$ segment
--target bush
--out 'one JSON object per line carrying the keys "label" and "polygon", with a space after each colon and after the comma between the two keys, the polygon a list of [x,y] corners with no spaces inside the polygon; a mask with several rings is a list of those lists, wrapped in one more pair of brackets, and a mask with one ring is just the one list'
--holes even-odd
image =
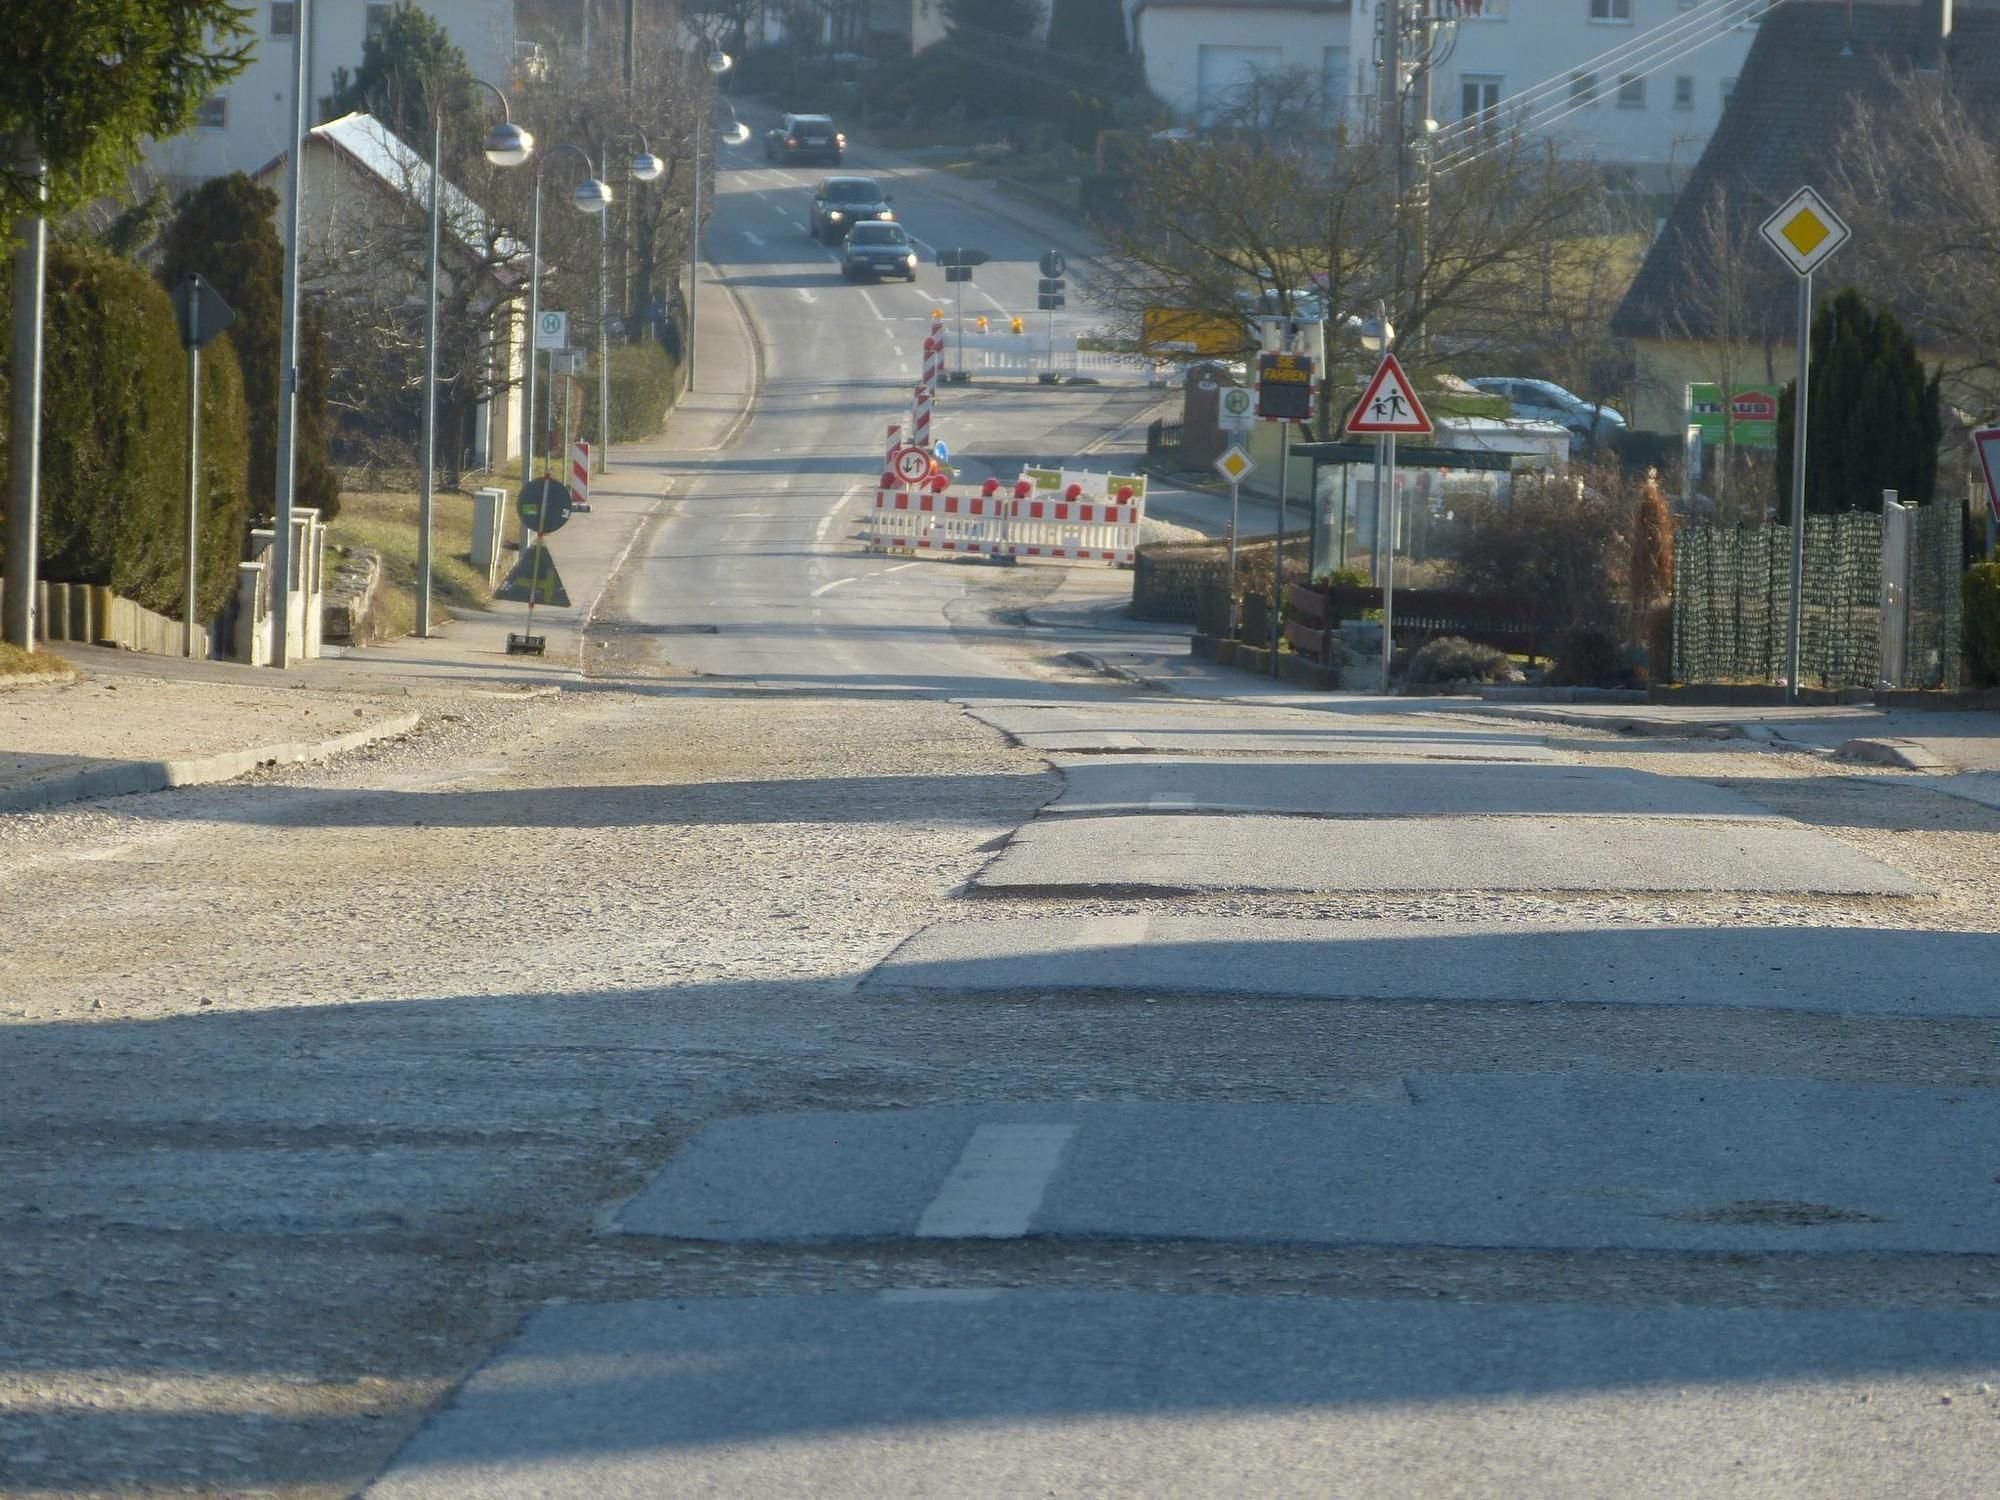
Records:
{"label": "bush", "polygon": [[1554,685],[1596,687],[1615,686],[1624,679],[1624,664],[1619,643],[1611,634],[1595,626],[1579,625],[1568,629],[1560,639],[1548,679]]}
{"label": "bush", "polygon": [[1580,473],[1574,468],[1562,474],[1515,477],[1511,499],[1475,499],[1461,506],[1462,529],[1445,571],[1449,585],[1477,594],[1530,601],[1535,607],[1542,640],[1581,626],[1609,629],[1616,619],[1615,590],[1631,554],[1627,531],[1634,509],[1634,492],[1615,470]]}
{"label": "bush", "polygon": [[[197,620],[210,620],[220,613],[236,590],[238,564],[242,557],[253,506],[244,457],[250,448],[248,403],[237,357],[225,337],[206,347],[201,359],[200,520],[197,566]],[[180,544],[173,549],[176,558],[185,558]],[[184,505],[184,497],[177,492],[177,502]]]}
{"label": "bush", "polygon": [[[640,441],[661,432],[678,392],[678,363],[656,342],[648,339],[637,344],[613,346],[610,356],[611,440],[623,443]],[[578,435],[595,442],[599,431],[597,411],[598,381],[594,377],[577,380],[583,410]]]}
{"label": "bush", "polygon": [[1413,652],[1401,669],[1404,682],[1414,685],[1446,684],[1465,681],[1499,683],[1511,680],[1514,674],[1512,662],[1505,652],[1458,637],[1446,636],[1431,640]]}
{"label": "bush", "polygon": [[[61,241],[49,249],[45,332],[40,535],[40,573],[51,580],[104,584],[148,607],[179,615],[184,544],[185,364],[167,294],[142,269],[105,251]],[[11,290],[0,298],[0,334],[11,338]]]}
{"label": "bush", "polygon": [[1964,574],[1962,581],[1965,651],[1975,676],[1982,685],[2000,685],[2000,561],[1976,564]]}

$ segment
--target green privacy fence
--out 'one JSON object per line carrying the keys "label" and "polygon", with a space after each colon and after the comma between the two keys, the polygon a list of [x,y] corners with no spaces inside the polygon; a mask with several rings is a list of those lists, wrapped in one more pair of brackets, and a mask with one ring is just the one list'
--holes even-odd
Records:
{"label": "green privacy fence", "polygon": [[[1790,527],[1780,525],[1734,528],[1687,522],[1677,531],[1674,576],[1674,671],[1677,681],[1693,683],[1775,682],[1784,676],[1790,593]],[[1874,688],[1881,680],[1883,517],[1856,511],[1806,518],[1800,648],[1800,685],[1830,688]],[[1903,686],[1957,689],[1960,684],[1960,517],[1949,503],[1917,507],[1912,513],[1908,586],[1910,617]]]}

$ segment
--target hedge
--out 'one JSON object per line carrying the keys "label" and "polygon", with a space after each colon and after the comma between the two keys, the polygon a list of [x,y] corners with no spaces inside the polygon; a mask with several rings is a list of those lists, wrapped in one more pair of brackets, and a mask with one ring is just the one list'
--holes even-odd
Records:
{"label": "hedge", "polygon": [[[636,344],[614,346],[610,358],[611,440],[620,443],[639,442],[662,431],[678,391],[679,375],[678,362],[651,339]],[[578,380],[583,412],[579,434],[594,442],[599,431],[597,409],[599,384],[594,371]]]}
{"label": "hedge", "polygon": [[1986,562],[1974,566],[1963,575],[1962,586],[1965,652],[1981,685],[2000,685],[2000,562]]}
{"label": "hedge", "polygon": [[[45,321],[40,536],[40,575],[52,580],[103,584],[149,608],[179,617],[185,541],[186,361],[167,295],[143,269],[100,248],[57,242],[49,251]],[[203,451],[203,565],[198,583],[198,615],[211,618],[232,591],[248,513],[246,474],[247,424],[241,374],[232,351],[220,340],[204,354]],[[0,343],[11,339],[11,293],[0,287]],[[0,469],[6,462],[4,436],[0,434]]]}

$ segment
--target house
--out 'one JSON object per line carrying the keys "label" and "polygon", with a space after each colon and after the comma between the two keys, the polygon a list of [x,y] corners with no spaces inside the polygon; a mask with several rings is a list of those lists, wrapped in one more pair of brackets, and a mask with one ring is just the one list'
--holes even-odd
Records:
{"label": "house", "polygon": [[[428,160],[369,114],[352,113],[312,129],[301,173],[303,187],[302,254],[311,288],[336,303],[344,297],[380,304],[417,305],[424,296],[423,266],[406,254],[409,228],[423,223],[428,212],[431,175]],[[499,231],[481,207],[447,181],[441,186],[441,283],[450,288],[455,277],[477,277],[463,300],[480,318],[479,380],[504,394],[471,403],[462,434],[439,430],[441,463],[448,469],[508,467],[520,457],[523,438],[522,395],[526,247]],[[287,220],[288,154],[283,152],[251,175],[277,195],[279,221]]]}
{"label": "house", "polygon": [[[1403,0],[1405,14],[1429,10],[1435,21],[1430,62],[1431,115],[1442,127],[1517,124],[1609,165],[1635,169],[1645,191],[1668,192],[1691,167],[1718,121],[1767,0]],[[1318,84],[1324,117],[1375,124],[1381,95],[1379,39],[1396,0],[1130,0],[1130,22],[1149,85],[1186,121],[1209,124],[1238,106],[1258,75],[1302,70]]]}
{"label": "house", "polygon": [[919,52],[943,38],[946,30],[940,0],[865,0],[866,51],[872,56],[894,56]]}
{"label": "house", "polygon": [[[1432,116],[1442,124],[1518,123],[1533,134],[1561,141],[1567,153],[1625,169],[1640,192],[1669,197],[1685,179],[1716,129],[1771,0],[1465,0],[1453,7],[1459,17],[1442,44],[1432,83]],[[1369,10],[1381,9],[1383,0],[1362,0]]]}
{"label": "house", "polygon": [[[152,143],[147,153],[149,167],[174,188],[235,171],[250,173],[288,148],[293,128],[294,41],[298,14],[297,0],[251,0],[245,7],[252,30],[250,59],[244,71],[205,103],[195,125],[181,135]],[[360,65],[365,40],[386,24],[398,0],[310,0],[311,117],[321,118],[320,104],[333,94],[337,70],[352,71]],[[464,53],[474,76],[506,88],[517,75],[515,0],[416,0]]]}
{"label": "house", "polygon": [[1140,59],[1148,86],[1185,122],[1208,124],[1241,111],[1260,77],[1303,69],[1317,86],[1321,113],[1329,123],[1342,116],[1356,92],[1354,0],[1130,0],[1128,19],[1133,50]]}
{"label": "house", "polygon": [[[1825,154],[1858,100],[1886,100],[1897,71],[1949,61],[1955,83],[1972,98],[2000,98],[2000,6],[1940,0],[1866,0],[1853,4],[1792,2],[1764,18],[1728,107],[1612,322],[1613,334],[1634,342],[1637,370],[1632,417],[1635,428],[1680,434],[1687,420],[1687,385],[1719,381],[1727,359],[1730,385],[1778,384],[1790,378],[1796,362],[1796,285],[1790,273],[1757,238],[1756,227],[1798,188],[1825,179]],[[1742,297],[1729,317],[1734,329],[1721,328],[1708,247],[1720,240],[1740,247]],[[1727,205],[1720,235],[1711,227],[1716,204]]]}

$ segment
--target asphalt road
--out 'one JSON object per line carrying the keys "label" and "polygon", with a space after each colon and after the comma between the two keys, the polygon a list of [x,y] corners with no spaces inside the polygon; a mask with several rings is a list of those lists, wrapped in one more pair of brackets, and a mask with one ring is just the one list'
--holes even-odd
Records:
{"label": "asphalt road", "polygon": [[[951,1057],[957,1083],[833,1108],[729,1111],[709,1120],[604,1226],[622,1245],[819,1268],[754,1297],[686,1295],[541,1311],[416,1438],[370,1493],[386,1497],[738,1493],[781,1495],[1978,1494],[1990,1483],[2000,1325],[1986,1308],[1917,1306],[1885,1271],[1864,1304],[1834,1287],[1843,1256],[1978,1257],[1990,1252],[1999,1136],[1988,935],[1951,940],[1900,928],[1950,895],[1861,819],[1798,819],[1787,768],[1738,782],[1716,754],[1641,767],[1528,730],[1401,713],[1168,701],[1041,671],[989,616],[1022,585],[999,570],[869,557],[850,540],[945,287],[929,258],[917,286],[848,287],[803,229],[811,172],[762,166],[749,150],[727,165],[708,246],[760,334],[764,395],[740,447],[680,473],[674,509],[644,545],[624,608],[666,661],[758,692],[944,698],[1011,743],[1057,756],[1052,808],[997,841],[939,918],[862,979],[882,1039]],[[984,385],[942,393],[938,426],[975,477],[1030,458],[1070,459],[1153,400],[1144,390]],[[923,244],[988,248],[972,302],[997,316],[1030,307],[1043,236],[914,172],[894,182],[898,214]],[[1303,1281],[1300,1298],[1162,1293],[1152,1254],[1344,1256],[1361,1246],[1388,1258],[1365,1290]],[[922,1284],[862,1295],[823,1258],[847,1242],[870,1264],[923,1264]],[[1485,1295],[1398,1278],[1439,1255],[1491,1258]],[[1926,1075],[1915,1028],[1942,1016],[1976,1057]],[[1069,1048],[1123,1047],[1109,1077],[1068,1070]],[[1065,1291],[1081,1259],[1121,1283],[1107,1292]],[[1671,1291],[1634,1297],[1607,1254]],[[1722,1284],[1753,1262],[1769,1299]]]}

